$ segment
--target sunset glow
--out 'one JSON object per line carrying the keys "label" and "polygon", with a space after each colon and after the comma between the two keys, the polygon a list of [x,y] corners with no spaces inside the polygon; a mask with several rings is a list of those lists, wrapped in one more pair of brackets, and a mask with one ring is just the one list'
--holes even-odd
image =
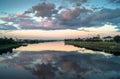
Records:
{"label": "sunset glow", "polygon": [[[21,38],[26,39],[26,38],[35,39],[58,39],[73,38],[77,38],[81,37],[82,38],[91,36],[101,35],[101,37],[106,36],[112,35],[112,36],[116,35],[120,35],[120,10],[120,6],[118,1],[116,0],[98,0],[98,2],[96,2],[93,0],[59,0],[61,1],[53,0],[28,0],[24,0],[23,2],[19,0],[15,0],[11,1],[9,0],[5,0],[7,1],[1,1],[0,3],[1,7],[0,12],[0,37],[8,36],[9,37]],[[12,5],[13,6],[8,6],[8,5]]]}

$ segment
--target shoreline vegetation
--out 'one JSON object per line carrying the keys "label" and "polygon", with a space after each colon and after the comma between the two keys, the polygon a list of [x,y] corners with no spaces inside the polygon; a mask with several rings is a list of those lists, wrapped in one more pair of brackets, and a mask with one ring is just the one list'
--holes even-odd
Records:
{"label": "shoreline vegetation", "polygon": [[17,48],[21,45],[17,44],[7,44],[3,45],[0,45],[0,54],[8,52],[12,53],[12,49],[14,48]]}
{"label": "shoreline vegetation", "polygon": [[[93,50],[98,51],[102,51],[108,53],[110,53],[116,55],[120,55],[120,36],[116,35],[118,36],[113,37],[109,36],[101,38],[100,37],[99,35],[95,37],[85,38],[80,39],[82,38],[74,39],[66,39],[64,40],[65,44],[73,45],[75,46],[84,48]],[[0,38],[0,54],[8,52],[12,52],[13,47],[14,48],[17,48],[21,46],[27,46],[29,44],[40,43],[47,42],[60,41],[62,40],[39,40],[23,39],[17,39],[9,38],[3,37],[5,38]]]}
{"label": "shoreline vegetation", "polygon": [[72,45],[77,46],[75,47],[80,47],[93,50],[98,51],[103,51],[104,52],[113,54],[118,56],[119,54],[120,56],[120,44],[113,42],[85,42],[71,41],[65,41],[65,44]]}
{"label": "shoreline vegetation", "polygon": [[39,43],[48,42],[59,41],[57,40],[38,40],[24,39],[17,39],[9,38],[3,37],[5,38],[0,38],[0,54],[7,53],[7,52],[12,53],[12,50],[15,48],[17,48],[21,46],[27,46],[29,44]]}
{"label": "shoreline vegetation", "polygon": [[11,53],[13,48],[16,48],[20,46],[17,40],[12,39],[14,38],[9,38],[3,37],[5,38],[0,38],[0,54],[7,53],[5,52],[10,52]]}
{"label": "shoreline vegetation", "polygon": [[[117,56],[120,55],[120,36],[111,37],[114,39],[109,39],[108,41],[108,37],[106,40],[102,39],[98,36],[96,37],[95,37],[83,39],[77,38],[79,39],[68,39],[64,40],[65,42],[65,44],[72,45],[77,46],[75,47],[80,47],[92,50],[97,51],[102,51],[106,53],[110,53]],[[110,36],[109,38],[111,38]]]}

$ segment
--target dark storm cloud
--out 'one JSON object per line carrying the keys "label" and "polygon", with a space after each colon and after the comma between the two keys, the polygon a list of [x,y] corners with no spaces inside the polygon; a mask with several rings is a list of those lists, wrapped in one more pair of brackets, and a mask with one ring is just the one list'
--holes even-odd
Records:
{"label": "dark storm cloud", "polygon": [[44,3],[40,3],[34,6],[31,7],[33,8],[24,12],[25,14],[30,13],[34,13],[36,15],[34,16],[40,17],[38,16],[45,17],[49,17],[53,15],[51,14],[57,14],[58,10],[55,9],[55,4],[51,3],[46,3],[42,2]]}

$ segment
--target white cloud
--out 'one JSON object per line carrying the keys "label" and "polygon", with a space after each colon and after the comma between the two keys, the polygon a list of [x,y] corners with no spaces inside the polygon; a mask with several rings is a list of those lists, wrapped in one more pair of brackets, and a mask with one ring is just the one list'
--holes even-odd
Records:
{"label": "white cloud", "polygon": [[16,24],[12,22],[9,22],[4,25],[9,25],[14,27],[18,30],[22,29],[19,27],[19,24]]}

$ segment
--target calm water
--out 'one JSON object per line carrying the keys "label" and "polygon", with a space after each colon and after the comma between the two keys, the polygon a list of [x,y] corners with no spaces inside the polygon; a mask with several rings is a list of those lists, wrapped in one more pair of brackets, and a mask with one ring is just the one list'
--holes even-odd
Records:
{"label": "calm water", "polygon": [[22,46],[18,48],[13,50],[13,52],[11,53],[2,54],[0,57],[0,79],[120,79],[120,57],[118,56],[114,56],[110,54],[107,54],[103,52],[89,50],[82,48],[78,48],[71,45],[65,45],[64,42],[60,41],[62,42],[51,42],[35,44],[31,44],[25,47],[26,46]]}

